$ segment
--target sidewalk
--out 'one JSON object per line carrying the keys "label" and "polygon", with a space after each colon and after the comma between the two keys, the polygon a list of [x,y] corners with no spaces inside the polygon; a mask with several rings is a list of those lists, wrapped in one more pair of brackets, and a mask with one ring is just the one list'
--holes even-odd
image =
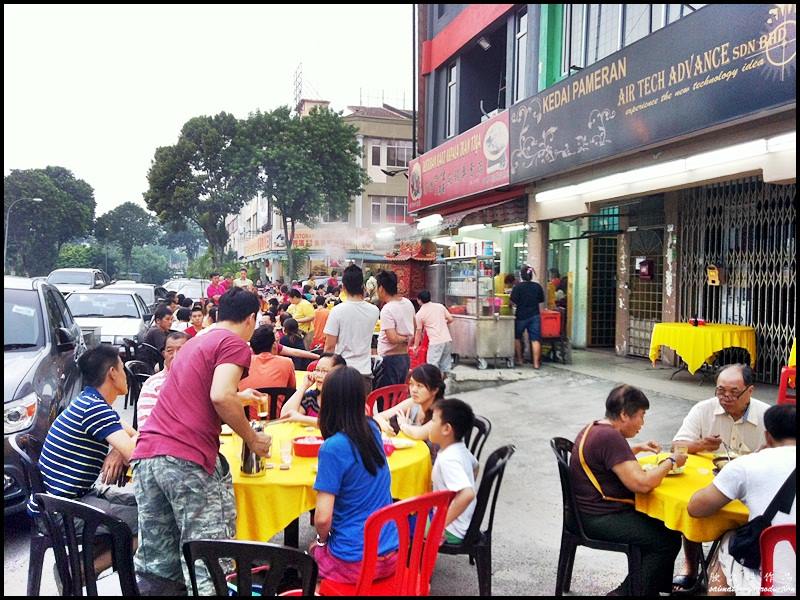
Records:
{"label": "sidewalk", "polygon": [[[670,380],[675,368],[658,363],[654,369],[647,359],[632,357],[618,357],[613,351],[572,349],[572,364],[542,361],[543,367],[550,367],[638,387],[646,392],[655,392],[697,402],[713,396],[714,382],[708,378],[704,380],[699,373],[692,375],[683,370]],[[510,369],[506,368],[479,370],[472,364],[461,364],[453,369],[448,386],[448,394],[457,394],[518,381],[539,378],[541,371],[535,370],[528,364]],[[778,390],[776,386],[756,382],[754,397],[771,405],[776,403]]]}

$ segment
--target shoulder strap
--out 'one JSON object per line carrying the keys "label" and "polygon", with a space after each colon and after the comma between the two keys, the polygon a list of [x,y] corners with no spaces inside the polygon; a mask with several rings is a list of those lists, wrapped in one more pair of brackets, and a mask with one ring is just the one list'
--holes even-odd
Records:
{"label": "shoulder strap", "polygon": [[796,468],[789,476],[768,506],[763,515],[767,522],[771,523],[779,508],[788,514],[791,509],[791,503],[792,499],[796,494]]}
{"label": "shoulder strap", "polygon": [[582,436],[578,452],[581,465],[586,475],[594,487],[601,496],[603,500],[614,502],[619,502],[632,505],[635,505],[635,501],[631,499],[626,499],[610,497],[606,496],[602,490],[598,481],[590,469],[585,460],[583,450],[586,438],[594,424],[593,421],[585,430]]}

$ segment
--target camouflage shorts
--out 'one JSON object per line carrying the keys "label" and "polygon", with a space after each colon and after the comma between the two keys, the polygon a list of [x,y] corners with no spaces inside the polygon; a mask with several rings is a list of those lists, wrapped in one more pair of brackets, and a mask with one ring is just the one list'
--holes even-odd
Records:
{"label": "camouflage shorts", "polygon": [[[236,526],[236,509],[230,468],[225,458],[218,454],[214,472],[210,475],[199,465],[190,461],[169,456],[161,456],[134,461],[133,481],[139,514],[139,546],[135,558],[136,572],[175,581],[184,580],[187,589],[192,590],[187,568],[182,559],[182,546],[184,542],[197,539],[234,539]],[[196,570],[199,595],[215,595],[213,585],[205,566],[198,562]]]}

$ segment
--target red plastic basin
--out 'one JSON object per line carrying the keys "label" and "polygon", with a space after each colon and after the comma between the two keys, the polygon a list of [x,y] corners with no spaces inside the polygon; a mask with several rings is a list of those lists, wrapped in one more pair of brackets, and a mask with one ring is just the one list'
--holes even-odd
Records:
{"label": "red plastic basin", "polygon": [[293,439],[293,452],[295,456],[302,457],[318,457],[320,447],[324,440],[321,436],[301,436]]}

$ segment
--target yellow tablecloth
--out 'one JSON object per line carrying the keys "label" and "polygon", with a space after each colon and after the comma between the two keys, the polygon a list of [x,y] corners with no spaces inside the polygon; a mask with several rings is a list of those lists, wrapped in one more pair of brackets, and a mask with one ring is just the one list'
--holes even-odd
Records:
{"label": "yellow tablecloth", "polygon": [[300,389],[304,381],[307,374],[307,371],[295,371],[296,377],[296,389]]}
{"label": "yellow tablecloth", "polygon": [[[246,540],[266,541],[289,525],[293,520],[314,508],[316,494],[313,488],[316,474],[311,468],[316,468],[317,459],[293,456],[291,469],[283,471],[278,468],[280,461],[280,446],[285,443],[291,444],[293,438],[306,435],[319,435],[319,430],[309,431],[302,424],[284,422],[269,426],[265,429],[273,438],[270,462],[276,465],[260,477],[243,477],[240,472],[242,439],[237,435],[221,436],[221,452],[229,462],[232,474],[237,510],[237,539]],[[388,460],[391,473],[391,493],[394,498],[405,499],[429,492],[431,487],[431,460],[428,448],[423,441],[417,441],[413,448],[396,450]]]}
{"label": "yellow tablecloth", "polygon": [[754,367],[756,362],[756,340],[755,331],[752,327],[726,324],[709,324],[695,327],[688,323],[655,323],[651,338],[649,357],[654,364],[657,359],[660,345],[665,345],[673,349],[686,363],[689,372],[693,374],[708,360],[716,353],[726,348],[739,347],[746,349],[749,353],[751,366]]}
{"label": "yellow tablecloth", "polygon": [[788,361],[788,366],[793,367],[797,366],[796,365],[796,337],[793,341],[793,342]]}
{"label": "yellow tablecloth", "polygon": [[[689,455],[684,472],[680,474],[666,476],[660,485],[648,494],[636,494],[635,503],[636,510],[664,522],[667,528],[681,532],[687,539],[697,542],[714,541],[727,531],[735,528],[747,522],[749,513],[747,507],[739,501],[735,500],[726,505],[718,514],[709,517],[695,518],[688,515],[687,507],[693,493],[707,485],[715,478],[711,470],[715,467],[708,455]],[[650,455],[639,460],[643,464],[656,462],[658,458],[663,459],[666,455],[662,453],[659,457]]]}

